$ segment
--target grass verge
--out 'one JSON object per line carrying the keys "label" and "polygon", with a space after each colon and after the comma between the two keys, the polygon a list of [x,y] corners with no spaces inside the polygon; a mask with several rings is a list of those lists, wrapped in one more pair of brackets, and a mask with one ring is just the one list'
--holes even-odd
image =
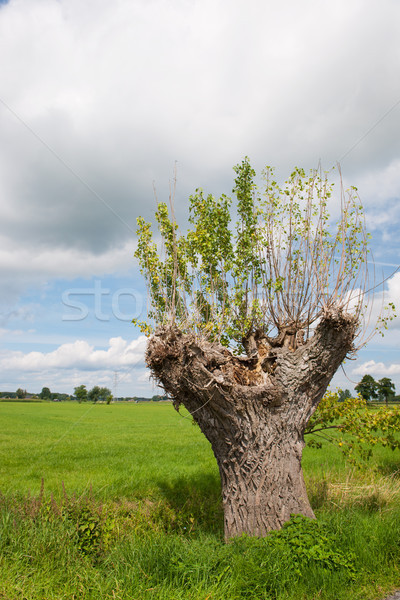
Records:
{"label": "grass verge", "polygon": [[[304,455],[305,476],[310,499],[318,518],[317,522],[301,520],[264,539],[241,538],[229,544],[224,543],[218,474],[208,443],[190,422],[175,415],[170,406],[89,407],[59,404],[4,407],[3,431],[0,435],[1,464],[0,527],[0,600],[102,599],[229,600],[378,600],[400,584],[400,459],[387,449],[378,453],[370,471],[348,470],[336,448],[325,446],[321,450],[306,449]],[[42,472],[46,483],[37,479]]]}

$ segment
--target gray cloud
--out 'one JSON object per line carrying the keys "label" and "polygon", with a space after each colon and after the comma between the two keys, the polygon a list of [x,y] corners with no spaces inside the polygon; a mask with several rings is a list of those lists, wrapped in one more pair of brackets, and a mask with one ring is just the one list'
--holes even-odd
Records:
{"label": "gray cloud", "polygon": [[[320,159],[326,169],[343,156],[345,178],[358,186],[369,210],[377,199],[371,172],[386,186],[392,165],[400,159],[400,140],[397,127],[400,105],[388,112],[400,99],[398,42],[400,31],[400,7],[396,0],[339,2],[328,4],[307,0],[300,5],[292,0],[280,6],[259,0],[245,5],[240,0],[205,0],[201,3],[121,0],[111,3],[101,0],[12,0],[0,11],[0,52],[7,60],[2,76],[0,95],[15,114],[0,104],[0,202],[1,212],[0,231],[5,255],[1,274],[18,259],[21,266],[11,286],[21,290],[28,280],[54,277],[61,260],[73,276],[71,260],[80,254],[86,258],[87,274],[97,257],[108,256],[107,264],[122,264],[121,252],[132,238],[138,213],[150,218],[154,203],[152,185],[155,180],[159,199],[166,199],[175,159],[178,163],[177,212],[184,211],[187,196],[199,185],[217,193],[231,191],[233,165],[248,153],[259,170],[266,164],[276,165],[278,174],[285,177],[295,164],[313,168]],[[393,176],[390,198],[399,197],[399,181]],[[36,136],[40,136],[77,176],[62,164]],[[389,195],[380,194],[381,207],[389,202]],[[77,259],[77,274],[84,269]],[[98,260],[95,274],[102,270]]]}

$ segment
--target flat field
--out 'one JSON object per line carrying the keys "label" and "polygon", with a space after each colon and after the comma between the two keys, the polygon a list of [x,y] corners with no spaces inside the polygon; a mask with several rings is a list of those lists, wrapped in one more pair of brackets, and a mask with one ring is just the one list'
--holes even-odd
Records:
{"label": "flat field", "polygon": [[95,405],[70,403],[0,403],[0,600],[103,599],[290,600],[348,600],[376,600],[400,585],[400,453],[384,449],[377,452],[368,470],[360,471],[348,467],[337,449],[326,443],[321,450],[305,448],[303,464],[309,496],[318,520],[287,528],[265,540],[240,539],[228,545],[224,543],[218,469],[209,444],[187,414],[178,415],[169,403]]}
{"label": "flat field", "polygon": [[183,479],[192,480],[206,476],[218,482],[218,470],[209,444],[198,428],[192,424],[191,420],[176,413],[170,403],[115,404],[37,403],[0,403],[0,491],[6,492],[38,493],[43,479],[45,490],[58,496],[62,494],[62,484],[69,493],[87,493],[91,489],[94,496],[100,499],[111,499],[151,496],[161,488]]}

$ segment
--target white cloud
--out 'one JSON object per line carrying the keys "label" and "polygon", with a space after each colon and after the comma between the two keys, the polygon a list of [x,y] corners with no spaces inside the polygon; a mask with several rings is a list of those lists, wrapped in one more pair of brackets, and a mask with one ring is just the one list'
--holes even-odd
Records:
{"label": "white cloud", "polygon": [[400,375],[400,363],[394,363],[386,365],[382,362],[375,362],[374,360],[370,360],[355,368],[352,372],[353,374],[360,375],[370,374],[373,376],[391,376]]}
{"label": "white cloud", "polygon": [[145,371],[138,377],[138,381],[142,383],[150,383],[152,380],[150,372],[148,370],[146,371]]}
{"label": "white cloud", "polygon": [[142,336],[130,343],[120,337],[109,339],[109,346],[107,350],[97,350],[86,341],[82,340],[63,344],[53,351],[47,353],[35,352],[24,353],[20,351],[7,352],[0,356],[0,368],[6,370],[18,370],[25,372],[47,371],[57,369],[77,369],[81,370],[124,369],[128,367],[136,367],[143,366],[146,337]]}
{"label": "white cloud", "polygon": [[400,327],[400,272],[396,272],[393,276],[389,278],[385,284],[387,288],[384,292],[377,295],[376,304],[380,307],[380,311],[382,319],[386,319],[388,330],[398,330]]}
{"label": "white cloud", "polygon": [[[398,346],[398,342],[400,323],[400,272],[397,272],[381,285],[379,277],[376,273],[374,282],[373,277],[369,283],[370,291],[366,298],[368,306],[365,312],[365,323],[366,331],[364,339],[368,339],[372,335],[375,343],[379,346],[386,345]],[[357,295],[358,289],[353,293]],[[386,328],[383,324],[386,323]],[[393,304],[395,308],[393,311]]]}
{"label": "white cloud", "polygon": [[400,272],[397,272],[389,279],[387,283],[388,289],[388,300],[392,301],[393,302],[398,302],[400,299]]}
{"label": "white cloud", "polygon": [[43,386],[48,386],[53,391],[72,393],[74,388],[84,383],[88,388],[94,385],[104,385],[110,388],[117,395],[151,395],[155,386],[149,381],[149,376],[144,364],[144,353],[147,339],[143,336],[128,342],[121,337],[110,338],[107,349],[97,349],[86,341],[82,340],[62,344],[54,350],[49,352],[26,352],[11,350],[0,352],[0,369],[3,374],[2,390],[13,391],[19,387],[25,388],[32,392],[39,392]]}
{"label": "white cloud", "polygon": [[[201,3],[119,0],[112,3],[88,0],[14,0],[0,12],[0,53],[8,59],[2,75],[2,97],[31,130],[1,105],[0,182],[3,234],[26,247],[58,247],[66,252],[72,246],[98,253],[123,242],[135,228],[135,216],[152,205],[152,180],[166,190],[175,158],[179,161],[179,193],[184,197],[199,185],[231,189],[231,166],[249,152],[258,167],[275,163],[285,175],[293,165],[315,166],[319,159],[329,168],[398,100],[398,84],[392,73],[398,70],[399,3],[386,0],[384,9],[371,1],[355,1],[351,7],[343,0],[316,9],[312,0],[274,5],[257,0],[246,6],[238,0],[205,0]],[[396,165],[400,149],[393,110],[345,159],[348,174],[357,171],[359,179],[374,168],[375,179],[364,178],[367,187],[383,180],[396,182]],[[95,196],[31,132],[41,137],[102,200]]]}

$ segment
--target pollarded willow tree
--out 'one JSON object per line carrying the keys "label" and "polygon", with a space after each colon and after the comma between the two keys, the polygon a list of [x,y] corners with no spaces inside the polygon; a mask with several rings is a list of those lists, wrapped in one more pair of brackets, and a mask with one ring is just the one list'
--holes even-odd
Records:
{"label": "pollarded willow tree", "polygon": [[333,229],[330,224],[328,205],[334,187],[320,171],[308,174],[297,168],[281,189],[268,166],[263,173],[263,190],[254,185],[255,173],[247,158],[235,169],[236,224],[230,219],[234,210],[230,199],[224,195],[218,199],[199,190],[190,198],[189,228],[182,234],[166,204],[160,203],[155,213],[162,242],[155,244],[150,224],[139,218],[137,257],[148,286],[149,302],[147,322],[138,323],[149,337],[146,360],[155,379],[172,398],[176,409],[184,405],[210,442],[218,464],[221,477],[226,539],[244,533],[260,536],[289,520],[292,513],[314,516],[306,494],[301,464],[305,428],[323,396],[332,377],[344,359],[356,351],[355,340],[363,330],[362,312],[365,296],[367,243],[362,210],[355,188],[340,192],[341,216]]}

